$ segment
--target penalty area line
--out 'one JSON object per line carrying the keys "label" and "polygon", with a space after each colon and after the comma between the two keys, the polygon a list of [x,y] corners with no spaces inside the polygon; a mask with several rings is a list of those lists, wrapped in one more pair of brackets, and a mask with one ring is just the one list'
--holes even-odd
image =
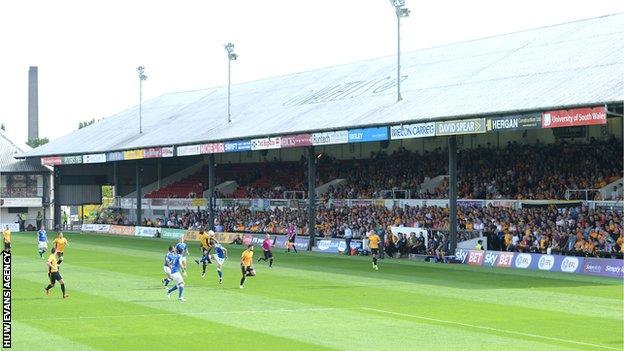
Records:
{"label": "penalty area line", "polygon": [[128,314],[112,315],[81,316],[63,317],[35,318],[19,319],[23,322],[30,321],[63,320],[103,319],[112,318],[141,317],[175,316],[190,316],[213,315],[230,314],[253,313],[280,313],[303,312],[319,312],[328,311],[345,310],[348,308],[311,308],[289,309],[250,310],[228,311],[215,311],[197,312],[175,313],[171,312],[163,313]]}
{"label": "penalty area line", "polygon": [[388,314],[424,320],[446,324],[457,325],[472,328],[491,331],[505,334],[511,334],[547,340],[555,341],[563,343],[573,344],[613,350],[620,350],[620,349],[608,346],[601,345],[572,340],[568,340],[559,338],[527,333],[508,330],[489,327],[465,323],[452,321],[420,316],[411,314],[388,311],[374,308],[364,307],[359,308],[365,310]]}

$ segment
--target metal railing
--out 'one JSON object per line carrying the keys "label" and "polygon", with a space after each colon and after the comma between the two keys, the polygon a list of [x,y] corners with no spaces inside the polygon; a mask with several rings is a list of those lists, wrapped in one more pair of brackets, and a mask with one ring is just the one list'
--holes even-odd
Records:
{"label": "metal railing", "polygon": [[[596,194],[601,194],[600,189],[567,189],[565,192],[565,198],[568,200],[577,200],[584,199],[585,201],[594,200]],[[574,194],[580,194],[580,196],[574,196]],[[590,198],[590,193],[592,193],[591,196]]]}
{"label": "metal railing", "polygon": [[386,199],[410,199],[411,192],[410,190],[400,189],[392,189],[390,190],[381,190],[380,193],[380,197]]}
{"label": "metal railing", "polygon": [[284,191],[283,193],[284,199],[305,199],[306,197],[306,192],[304,191]]}

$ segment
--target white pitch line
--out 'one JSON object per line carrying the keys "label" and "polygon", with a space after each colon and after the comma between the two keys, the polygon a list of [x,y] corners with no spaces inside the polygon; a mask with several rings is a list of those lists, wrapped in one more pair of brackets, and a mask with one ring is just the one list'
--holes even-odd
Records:
{"label": "white pitch line", "polygon": [[458,325],[473,328],[498,332],[501,333],[513,334],[541,339],[550,340],[560,342],[594,347],[615,350],[620,350],[620,349],[612,347],[577,341],[539,335],[495,328],[458,322],[433,318],[427,317],[404,313],[395,312],[372,308],[366,307],[361,307],[360,309],[395,315],[431,321],[448,324]]}
{"label": "white pitch line", "polygon": [[36,318],[22,319],[16,320],[21,322],[30,321],[57,320],[72,320],[95,319],[117,318],[134,317],[174,316],[191,316],[200,315],[223,314],[257,313],[279,313],[302,312],[316,312],[341,310],[345,310],[348,308],[302,308],[300,309],[282,309],[260,310],[221,311],[192,312],[184,313],[157,313],[135,314],[108,315],[90,316],[57,317],[43,318]]}

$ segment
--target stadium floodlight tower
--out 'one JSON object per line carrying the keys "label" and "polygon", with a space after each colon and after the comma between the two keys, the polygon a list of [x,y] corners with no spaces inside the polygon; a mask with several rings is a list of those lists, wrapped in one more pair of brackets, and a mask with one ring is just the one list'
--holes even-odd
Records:
{"label": "stadium floodlight tower", "polygon": [[400,19],[403,17],[409,17],[410,11],[409,9],[405,7],[405,0],[390,0],[391,5],[395,8],[395,12],[397,17],[397,102],[402,100],[400,85],[401,76],[400,75],[400,58],[401,54],[400,45]]}
{"label": "stadium floodlight tower", "polygon": [[230,101],[231,81],[231,62],[237,60],[238,56],[239,55],[234,52],[234,46],[235,45],[230,42],[226,44],[225,43],[224,47],[228,55],[228,84],[227,99],[227,103],[228,123],[232,122],[231,121]]}
{"label": "stadium floodlight tower", "polygon": [[147,78],[148,77],[144,74],[145,68],[144,66],[140,66],[136,68],[136,69],[138,73],[139,83],[139,97],[140,101],[139,106],[139,132],[141,135],[142,131],[142,88],[143,80],[144,82]]}

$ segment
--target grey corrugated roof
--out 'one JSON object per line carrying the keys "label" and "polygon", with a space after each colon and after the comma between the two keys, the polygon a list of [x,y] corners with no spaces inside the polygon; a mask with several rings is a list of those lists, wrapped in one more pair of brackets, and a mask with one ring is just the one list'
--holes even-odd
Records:
{"label": "grey corrugated roof", "polygon": [[[408,77],[402,83],[403,102],[395,102],[396,57],[386,57],[240,84],[232,86],[232,122],[227,124],[225,87],[167,94],[143,103],[143,134],[138,135],[138,107],[134,107],[24,154],[28,156],[43,156],[88,153],[156,146],[184,144],[365,126],[450,118],[455,117],[606,103],[624,100],[624,18],[624,13],[410,52],[402,54],[402,74]],[[371,82],[377,82],[374,89],[370,87]]]}
{"label": "grey corrugated roof", "polygon": [[21,147],[9,139],[4,132],[0,130],[0,173],[20,173],[43,172],[50,172],[50,170],[35,160],[17,160],[13,157],[17,154],[30,149],[29,147]]}

